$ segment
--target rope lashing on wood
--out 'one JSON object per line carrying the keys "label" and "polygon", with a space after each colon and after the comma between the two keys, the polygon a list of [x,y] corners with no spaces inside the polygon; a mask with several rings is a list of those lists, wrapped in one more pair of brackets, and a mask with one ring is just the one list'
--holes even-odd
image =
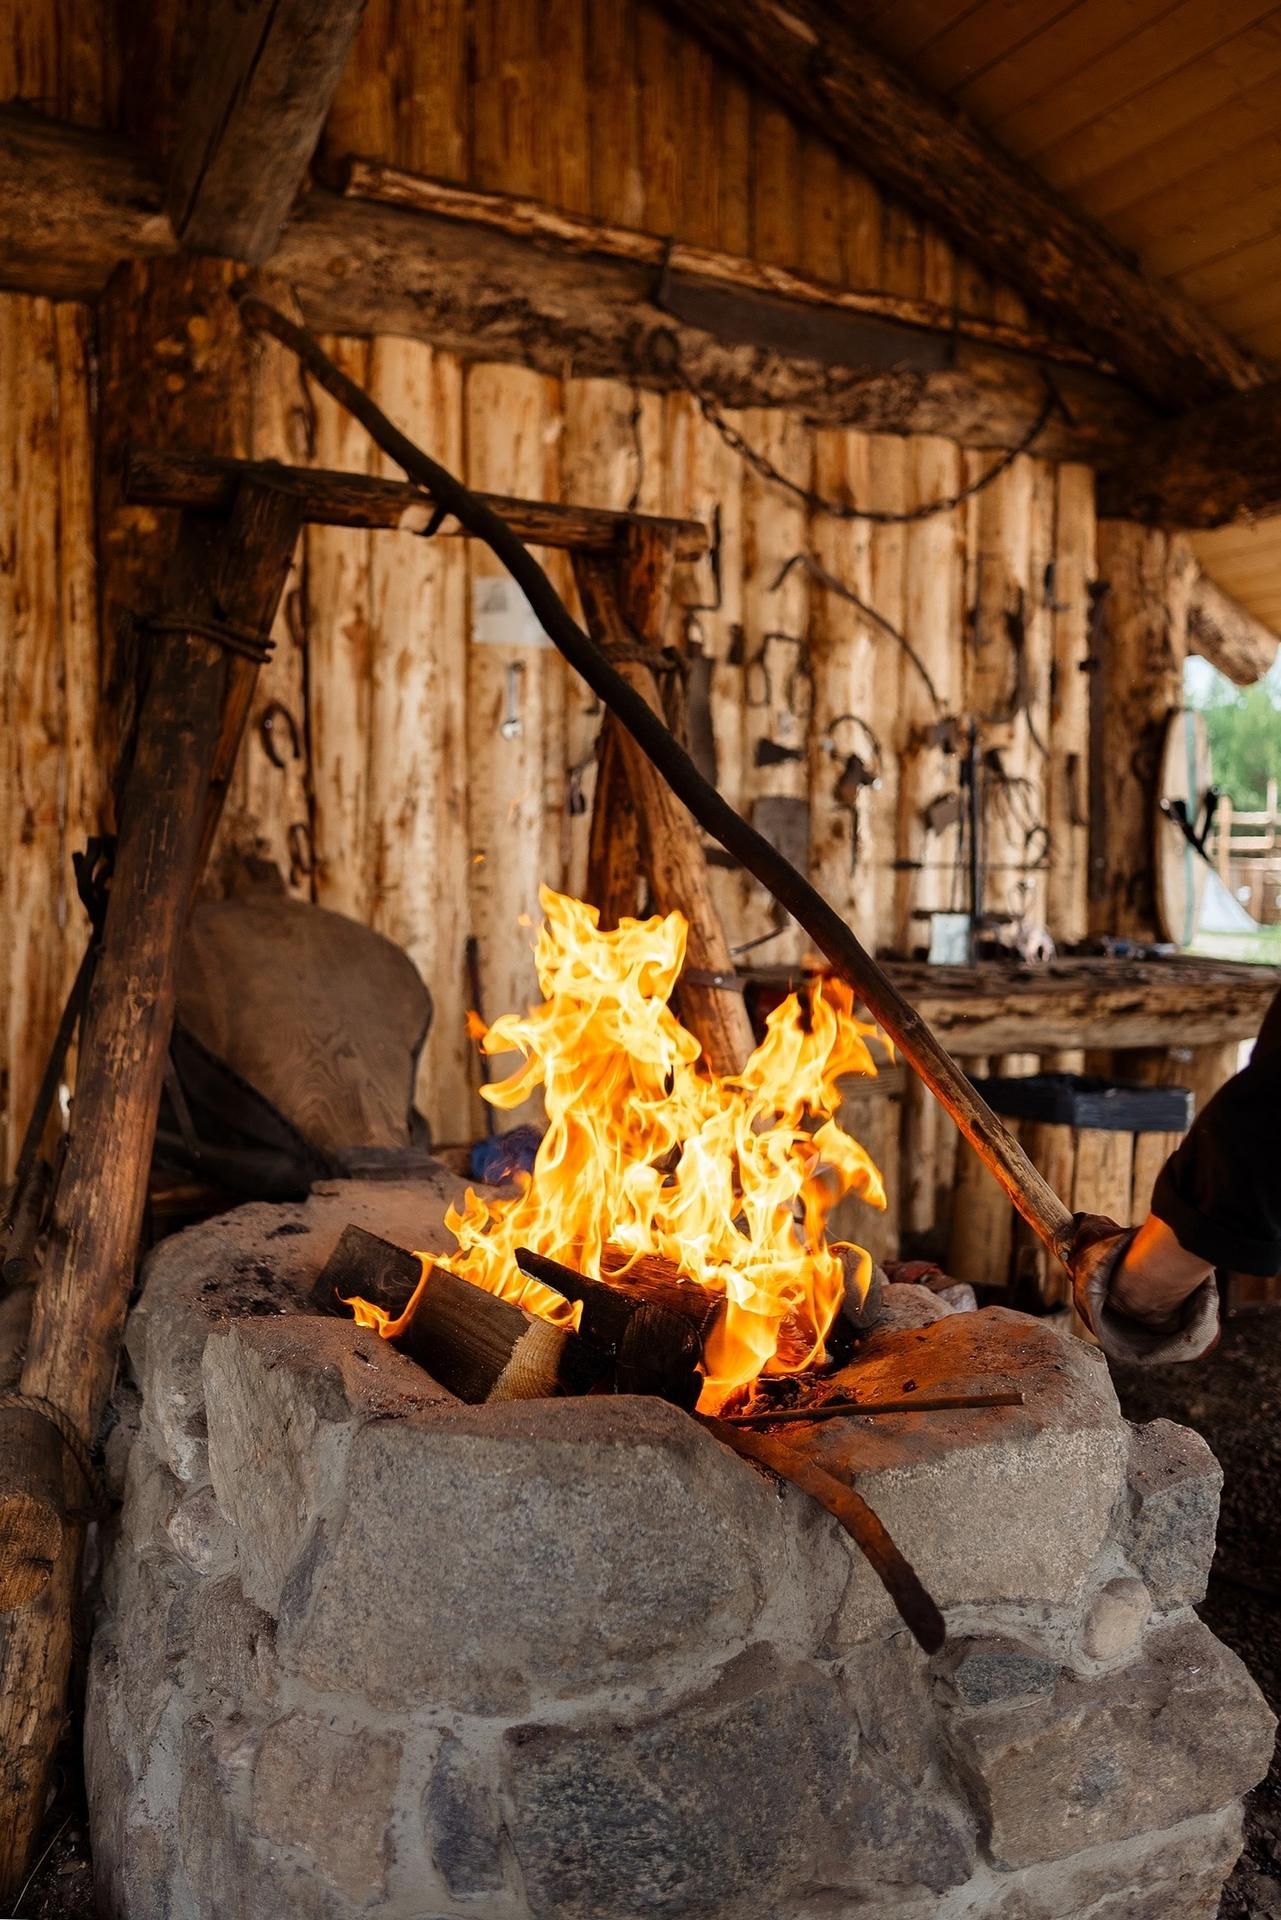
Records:
{"label": "rope lashing on wood", "polygon": [[278,339],[405,473],[452,513],[468,533],[484,541],[520,586],[545,632],[566,660],[623,725],[701,827],[762,884],[805,931],[836,972],[854,988],[867,1009],[949,1114],[1022,1216],[1057,1259],[1069,1261],[1075,1233],[1074,1218],[918,1014],[893,985],[844,920],[793,865],[743,819],[704,776],[642,696],[618,674],[599,647],[575,621],[539,563],[498,513],[405,435],[355,382],[340,371],[312,334],[257,297],[241,295],[240,308],[246,326]]}
{"label": "rope lashing on wood", "polygon": [[52,1402],[42,1397],[26,1394],[17,1389],[0,1390],[0,1411],[25,1410],[34,1413],[57,1432],[65,1449],[80,1472],[95,1512],[105,1511],[109,1504],[105,1486],[87,1446],[71,1420]]}

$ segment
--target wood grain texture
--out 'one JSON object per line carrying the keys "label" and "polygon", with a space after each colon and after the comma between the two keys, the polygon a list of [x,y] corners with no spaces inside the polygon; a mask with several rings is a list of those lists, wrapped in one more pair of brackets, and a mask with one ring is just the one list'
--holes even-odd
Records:
{"label": "wood grain texture", "polygon": [[[305,538],[308,727],[312,785],[312,896],[318,904],[364,919],[369,914],[371,889],[367,862],[371,668],[370,575],[373,536],[365,530],[310,527]],[[368,473],[374,455],[364,431],[322,391],[309,394],[314,418],[313,447],[321,466]],[[338,339],[328,344],[345,372],[364,384],[369,378],[369,344]]]}
{"label": "wood grain texture", "polygon": [[1175,405],[1254,383],[1260,377],[1251,360],[1176,290],[1144,277],[1100,230],[1090,226],[962,115],[938,102],[902,71],[876,55],[846,19],[835,17],[813,0],[802,0],[785,12],[761,0],[725,0],[679,16],[751,77],[764,92],[819,129],[853,161],[872,172],[888,192],[933,221],[964,250],[1086,340],[1156,399]]}
{"label": "wood grain texture", "polygon": [[231,262],[187,257],[124,262],[112,277],[97,311],[101,393],[97,496],[101,638],[103,658],[100,751],[108,766],[115,765],[128,730],[140,653],[135,621],[154,611],[176,539],[177,515],[124,504],[123,477],[125,449],[135,439],[172,448],[247,457],[252,449],[252,350],[229,293],[241,270]]}
{"label": "wood grain texture", "polygon": [[1129,522],[1105,519],[1098,526],[1099,577],[1109,585],[1100,616],[1100,667],[1092,676],[1089,912],[1091,931],[1155,938],[1154,829],[1159,768],[1169,714],[1182,705],[1182,675],[1187,646],[1188,602],[1197,567],[1185,540]]}
{"label": "wood grain texture", "polygon": [[[203,799],[219,731],[225,680],[224,654],[209,641],[176,633],[159,652],[150,677],[122,822],[102,951],[85,1015],[73,1127],[56,1200],[21,1379],[22,1392],[57,1404],[87,1442],[95,1438],[113,1382],[145,1201],[148,1168],[172,1019],[179,934],[190,904],[203,820]],[[11,1812],[0,1857],[0,1881],[8,1892],[23,1869],[42,1816],[48,1769],[59,1733],[67,1683],[79,1528],[69,1526],[48,1586],[5,1637],[0,1653],[0,1738]],[[292,506],[277,495],[246,499],[221,534],[183,534],[176,557],[170,604],[175,615],[267,625],[282,587],[298,526]],[[9,1460],[4,1475],[12,1487],[18,1462]]]}
{"label": "wood grain texture", "polygon": [[260,264],[271,254],[294,199],[303,184],[363,9],[362,0],[215,0],[183,113],[169,177],[168,207],[179,243],[194,250]]}
{"label": "wood grain texture", "polygon": [[[479,944],[482,1013],[487,1021],[535,1003],[538,995],[532,960],[533,933],[538,923],[545,805],[543,739],[546,697],[556,685],[545,670],[550,651],[519,593],[487,550],[472,542],[468,551],[467,759],[469,767],[485,771],[470,787],[470,924]],[[559,385],[525,369],[483,364],[469,369],[465,380],[465,453],[468,484],[509,488],[539,499],[559,493]],[[498,1118],[499,1127],[529,1118],[525,1112]]]}
{"label": "wood grain texture", "polygon": [[[434,1011],[417,1078],[418,1105],[437,1139],[457,1139],[474,1111],[475,1055],[465,1031],[467,916],[458,910],[469,884],[468,771],[465,761],[467,668],[465,619],[466,559],[461,543],[376,536],[370,555],[370,692],[366,843],[363,861],[370,873],[369,923],[403,947],[431,989]],[[387,338],[372,343],[369,389],[379,404],[455,469],[462,463],[463,375],[458,361],[416,342]],[[381,472],[393,472],[381,456],[374,456]]]}
{"label": "wood grain texture", "polygon": [[[961,711],[963,684],[963,620],[965,577],[965,514],[958,509],[917,520],[906,527],[904,632],[917,658],[900,657],[900,696],[893,744],[900,761],[896,853],[898,865],[893,942],[900,953],[928,943],[928,925],[914,916],[954,905],[960,848],[959,815],[953,824],[932,828],[928,811],[935,800],[959,789],[958,761],[937,738],[938,722]],[[960,455],[953,444],[936,438],[917,438],[908,446],[908,505],[931,503],[956,495],[963,480]],[[932,696],[917,662],[924,666],[934,691]]]}
{"label": "wood grain texture", "polygon": [[1276,424],[1281,395],[1281,383],[1274,383],[1202,407],[1140,439],[1131,454],[1099,477],[1099,511],[1103,514],[1181,529],[1215,528],[1254,518],[1265,519],[1281,511],[1281,441]]}
{"label": "wood grain texture", "polygon": [[[810,822],[810,878],[867,943],[875,945],[872,818],[878,796],[871,783],[880,774],[875,687],[877,633],[861,610],[816,578],[812,586],[808,638],[813,677],[813,710],[807,730]],[[809,527],[809,549],[825,571],[867,604],[873,603],[872,525],[815,513]],[[872,443],[863,435],[820,432],[814,436],[814,488],[825,498],[841,504],[864,503],[872,498]]]}
{"label": "wood grain texture", "polygon": [[1193,584],[1188,615],[1189,649],[1209,661],[1216,669],[1239,686],[1247,687],[1266,676],[1276,661],[1279,643],[1277,632],[1252,615],[1203,572]]}
{"label": "wood grain texture", "polygon": [[1052,937],[1061,944],[1078,940],[1086,934],[1088,874],[1089,678],[1091,655],[1091,592],[1096,570],[1093,477],[1088,468],[1066,464],[1057,470],[1054,563],[1051,598],[1053,603],[1053,647],[1046,816],[1048,834],[1047,921]]}

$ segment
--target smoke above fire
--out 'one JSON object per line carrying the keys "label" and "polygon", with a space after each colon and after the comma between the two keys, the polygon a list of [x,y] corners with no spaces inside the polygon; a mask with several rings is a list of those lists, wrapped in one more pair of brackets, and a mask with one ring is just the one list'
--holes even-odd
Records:
{"label": "smoke above fire", "polygon": [[[540,1089],[547,1123],[534,1163],[514,1196],[484,1197],[469,1188],[463,1205],[445,1216],[458,1250],[435,1263],[556,1323],[573,1323],[577,1308],[519,1272],[514,1253],[525,1246],[598,1279],[605,1246],[628,1257],[661,1255],[684,1279],[722,1294],[727,1306],[704,1354],[706,1383],[699,1407],[712,1408],[759,1375],[800,1371],[820,1363],[850,1265],[867,1280],[868,1255],[827,1243],[826,1226],[834,1206],[851,1191],[878,1208],[886,1203],[880,1175],[864,1149],[837,1122],[843,1079],[877,1071],[865,1041],[876,1029],[856,1019],[845,983],[822,978],[772,1011],[764,1037],[737,1076],[716,1077],[701,1062],[699,1041],[681,1025],[669,1004],[685,958],[687,923],[678,912],[600,929],[597,908],[544,888],[535,961],[543,1002],[525,1014],[509,1013],[476,1030],[485,1054],[521,1056],[510,1075],[480,1089],[499,1110],[515,1110]],[[358,1316],[394,1335],[396,1324],[358,1302]]]}

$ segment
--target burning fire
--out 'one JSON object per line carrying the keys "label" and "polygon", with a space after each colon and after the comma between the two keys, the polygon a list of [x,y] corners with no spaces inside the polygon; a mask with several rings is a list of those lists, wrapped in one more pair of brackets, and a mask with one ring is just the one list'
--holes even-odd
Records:
{"label": "burning fire", "polygon": [[[519,1053],[523,1062],[507,1079],[481,1088],[483,1097],[502,1110],[515,1108],[541,1086],[548,1124],[534,1163],[515,1198],[483,1199],[469,1188],[464,1205],[445,1216],[459,1252],[436,1263],[559,1324],[571,1324],[580,1309],[518,1272],[514,1252],[525,1246],[599,1279],[605,1244],[630,1256],[663,1255],[689,1280],[724,1295],[727,1305],[703,1357],[707,1380],[699,1405],[708,1409],[760,1374],[798,1372],[819,1362],[845,1285],[841,1253],[825,1239],[826,1221],[837,1201],[851,1190],[878,1208],[886,1203],[880,1176],[866,1153],[835,1121],[843,1076],[877,1071],[864,1038],[876,1030],[854,1018],[849,988],[827,979],[780,1004],[740,1076],[718,1078],[699,1065],[700,1046],[668,1006],[683,964],[688,923],[677,912],[600,931],[598,909],[544,888],[535,960],[544,1003],[524,1015],[507,1014],[476,1032],[485,1054]],[[352,1301],[358,1320],[390,1336],[404,1326],[413,1306],[396,1323],[366,1301]],[[871,1263],[861,1249],[846,1249],[866,1285]]]}

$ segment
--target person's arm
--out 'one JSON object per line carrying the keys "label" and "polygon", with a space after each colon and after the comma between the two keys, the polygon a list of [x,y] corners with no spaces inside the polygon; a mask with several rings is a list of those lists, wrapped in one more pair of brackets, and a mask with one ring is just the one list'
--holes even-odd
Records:
{"label": "person's arm", "polygon": [[1150,1214],[1119,1260],[1108,1291],[1109,1304],[1133,1319],[1155,1325],[1170,1321],[1216,1267],[1265,1276],[1281,1271],[1281,993],[1270,1008],[1248,1066],[1216,1093],[1158,1177]]}

